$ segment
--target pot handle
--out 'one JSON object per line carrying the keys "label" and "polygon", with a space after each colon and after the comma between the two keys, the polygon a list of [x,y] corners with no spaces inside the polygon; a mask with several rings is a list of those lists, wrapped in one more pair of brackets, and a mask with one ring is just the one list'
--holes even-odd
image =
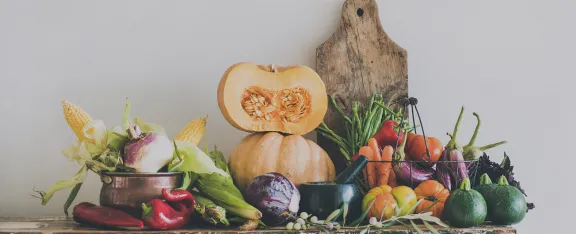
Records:
{"label": "pot handle", "polygon": [[107,175],[101,175],[100,177],[102,182],[105,184],[109,184],[113,181],[112,180],[111,176]]}

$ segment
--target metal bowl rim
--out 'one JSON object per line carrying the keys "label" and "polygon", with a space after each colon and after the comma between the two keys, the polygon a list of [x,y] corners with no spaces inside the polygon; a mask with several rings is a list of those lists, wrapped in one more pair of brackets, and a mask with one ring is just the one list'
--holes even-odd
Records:
{"label": "metal bowl rim", "polygon": [[120,172],[102,171],[101,174],[104,175],[111,176],[132,177],[155,177],[176,176],[181,175],[184,173],[182,172],[157,172],[153,173],[145,172]]}

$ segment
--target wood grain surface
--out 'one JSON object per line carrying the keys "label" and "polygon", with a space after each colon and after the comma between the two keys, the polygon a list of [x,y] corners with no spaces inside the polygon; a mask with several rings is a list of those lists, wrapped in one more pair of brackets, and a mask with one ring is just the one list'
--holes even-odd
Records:
{"label": "wood grain surface", "polygon": [[[380,21],[377,3],[373,0],[346,0],[343,5],[340,24],[331,37],[317,48],[317,60],[316,69],[326,85],[328,95],[332,95],[347,114],[351,112],[351,103],[356,100],[366,104],[373,92],[383,94],[386,101],[394,102],[408,96],[407,51],[398,45],[385,33]],[[319,145],[326,150],[333,159],[338,172],[342,171],[345,162],[339,154],[337,146],[319,134],[318,139]],[[339,135],[343,132],[343,121],[331,104],[325,117],[325,123]]]}
{"label": "wood grain surface", "polygon": [[[261,233],[269,234],[278,233],[322,233],[322,229],[312,229],[296,231],[297,230],[287,230],[283,227],[274,227],[250,231],[241,231],[230,228],[226,229],[188,227],[176,230],[158,231],[149,230],[145,229],[139,230],[134,229],[130,230],[114,229],[99,229],[79,224],[74,221],[70,218],[60,217],[0,217],[0,234],[7,233],[15,234],[34,233],[44,233],[48,234],[65,233],[97,233],[101,234],[108,233],[147,233],[145,234],[168,233],[180,234],[187,233],[213,233],[217,234],[240,233],[252,233],[250,234]],[[435,225],[434,227],[441,233],[515,233],[517,232],[513,227],[505,226],[483,226],[472,228],[445,228]],[[417,233],[417,231],[402,225],[396,225],[382,229],[371,229],[368,233],[390,233],[400,234]],[[333,233],[358,233],[363,229],[358,229],[344,228]],[[427,230],[424,225],[418,226],[423,230]]]}

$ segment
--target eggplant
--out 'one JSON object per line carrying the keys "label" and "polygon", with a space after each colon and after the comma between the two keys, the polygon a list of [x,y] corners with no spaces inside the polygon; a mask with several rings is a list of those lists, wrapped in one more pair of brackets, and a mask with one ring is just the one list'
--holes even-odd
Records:
{"label": "eggplant", "polygon": [[463,147],[457,143],[457,134],[464,110],[464,106],[462,106],[461,110],[454,128],[452,134],[448,133],[446,134],[450,137],[450,141],[447,143],[443,153],[443,155],[449,161],[448,166],[451,175],[452,185],[455,187],[459,187],[459,183],[463,181],[466,178],[468,178],[468,167],[464,161],[463,153]]}
{"label": "eggplant", "polygon": [[468,174],[468,169],[464,161],[463,155],[461,151],[459,150],[452,150],[451,152],[450,150],[448,157],[449,157],[449,161],[453,161],[449,164],[451,164],[451,168],[450,172],[452,173],[453,185],[456,187],[460,186],[459,185],[464,179],[469,177]]}
{"label": "eggplant", "polygon": [[436,180],[440,183],[447,189],[451,192],[452,184],[452,176],[450,172],[451,170],[449,163],[451,162],[445,162],[449,160],[448,159],[447,151],[445,149],[440,159],[436,164]]}
{"label": "eggplant", "polygon": [[401,181],[403,184],[408,185],[412,187],[418,186],[421,182],[433,179],[434,175],[437,172],[432,168],[423,168],[414,163],[412,166],[410,162],[404,161],[393,161],[393,169],[397,179]]}
{"label": "eggplant", "polygon": [[393,156],[392,168],[396,176],[396,179],[403,184],[414,188],[424,181],[433,179],[435,173],[435,169],[431,168],[425,168],[420,166],[415,162],[405,161],[405,148],[408,137],[404,137],[402,144],[397,147],[394,151]]}

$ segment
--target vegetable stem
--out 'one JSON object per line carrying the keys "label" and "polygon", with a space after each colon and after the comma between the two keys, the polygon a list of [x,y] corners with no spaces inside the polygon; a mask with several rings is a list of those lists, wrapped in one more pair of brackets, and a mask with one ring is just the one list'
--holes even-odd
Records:
{"label": "vegetable stem", "polygon": [[484,151],[488,149],[496,147],[503,144],[507,143],[507,141],[502,141],[495,143],[486,145],[484,146],[479,147],[478,149],[482,151]]}
{"label": "vegetable stem", "polygon": [[480,178],[480,184],[484,185],[485,184],[492,184],[492,182],[490,178],[487,173],[484,173]]}
{"label": "vegetable stem", "polygon": [[457,147],[456,142],[457,133],[462,117],[464,110],[464,106],[462,106],[461,109],[460,113],[454,128],[452,135],[448,134],[451,138],[447,145],[448,149],[454,149]]}
{"label": "vegetable stem", "polygon": [[503,176],[500,176],[498,181],[498,185],[508,185],[508,182],[506,177],[502,175]]}
{"label": "vegetable stem", "polygon": [[335,100],[332,96],[329,96],[331,102],[335,108],[347,122],[352,123],[352,120],[345,115],[343,111],[337,104]]}
{"label": "vegetable stem", "polygon": [[479,115],[475,112],[473,112],[473,114],[477,119],[477,124],[474,131],[472,136],[468,144],[468,146],[473,146],[473,145],[475,142],[479,129],[480,125],[481,125],[481,121]]}
{"label": "vegetable stem", "polygon": [[469,191],[471,190],[471,186],[470,181],[468,177],[464,178],[460,187],[461,190],[465,191]]}

